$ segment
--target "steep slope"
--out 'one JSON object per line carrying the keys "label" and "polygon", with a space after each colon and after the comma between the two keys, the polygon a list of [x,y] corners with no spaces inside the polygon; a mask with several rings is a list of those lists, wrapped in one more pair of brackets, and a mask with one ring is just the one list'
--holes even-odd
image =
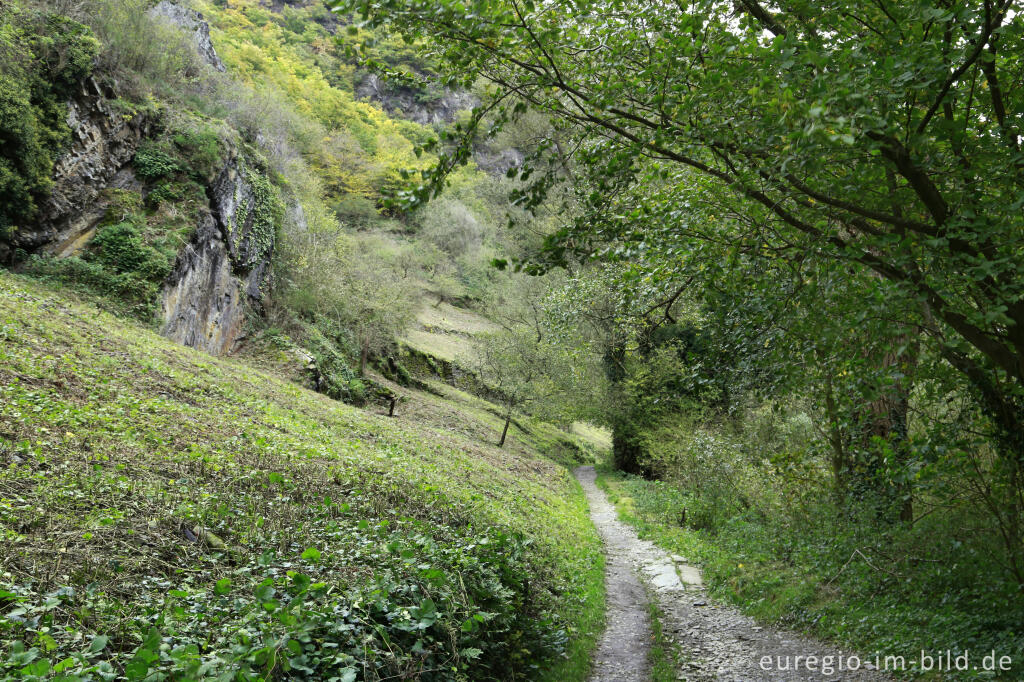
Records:
{"label": "steep slope", "polygon": [[[94,20],[99,32],[119,30],[116,40],[98,41],[88,26],[31,1],[0,13],[3,28],[22,31],[36,61],[23,54],[40,95],[52,105],[59,142],[53,144],[51,174],[33,209],[26,209],[17,222],[0,229],[0,262],[106,297],[115,309],[158,325],[169,339],[218,355],[230,352],[245,335],[247,316],[261,312],[267,300],[276,235],[286,210],[302,212],[294,194],[286,194],[262,152],[230,123],[180,106],[168,95],[160,98],[118,80],[126,74],[142,79],[142,66],[114,68],[108,49],[126,63],[128,44],[149,41],[167,42],[170,55],[177,49],[183,61],[170,69],[182,84],[202,77],[209,83],[224,67],[210,41],[208,24],[191,9],[165,1],[146,12],[144,3],[122,8],[100,3],[94,9],[104,17]],[[53,77],[45,45],[62,38],[73,46],[54,48],[66,52],[77,46],[61,32],[78,36],[79,51],[92,46],[80,69],[67,76],[63,89],[47,84]],[[12,110],[12,120],[30,115],[24,108]],[[12,122],[4,119],[6,135]]]}
{"label": "steep slope", "polygon": [[0,648],[10,652],[0,664],[0,679],[41,679],[58,670],[81,679],[142,679],[157,673],[184,680],[234,673],[233,679],[510,679],[560,673],[551,661],[568,648],[576,667],[592,635],[593,622],[574,622],[600,611],[600,548],[586,517],[585,502],[565,469],[521,444],[503,451],[446,426],[448,418],[486,430],[477,411],[457,402],[410,395],[410,417],[394,419],[359,411],[232,359],[218,359],[184,347],[30,280],[4,273],[0,275],[0,531],[6,549],[0,557]]}
{"label": "steep slope", "polygon": [[[152,324],[174,341],[217,355],[233,354],[269,326],[306,371],[296,378],[336,398],[360,405],[381,392],[363,373],[367,365],[405,382],[398,339],[431,356],[454,373],[456,355],[468,356],[473,334],[413,320],[423,297],[471,306],[507,297],[512,279],[488,265],[493,255],[519,251],[526,236],[504,228],[509,181],[471,165],[459,171],[444,199],[413,212],[386,209],[388,194],[405,183],[408,169],[428,168],[434,156],[419,149],[477,102],[471,92],[451,91],[430,80],[430,65],[420,46],[350,25],[317,2],[267,3],[255,0],[225,3],[196,0],[88,0],[87,4],[55,9],[38,0],[19,0],[0,15],[0,28],[20,35],[28,46],[23,62],[36,64],[30,78],[51,104],[61,139],[45,149],[52,166],[34,189],[39,210],[16,206],[17,221],[0,226],[0,261],[63,286],[96,295],[103,306]],[[419,87],[386,85],[360,66],[352,50],[369,50],[372,57],[425,78]],[[44,52],[72,26],[82,54],[80,68],[54,74]],[[517,154],[509,137],[488,152]],[[11,100],[20,117],[30,118],[27,103]],[[149,49],[153,43],[167,46],[160,55]]]}

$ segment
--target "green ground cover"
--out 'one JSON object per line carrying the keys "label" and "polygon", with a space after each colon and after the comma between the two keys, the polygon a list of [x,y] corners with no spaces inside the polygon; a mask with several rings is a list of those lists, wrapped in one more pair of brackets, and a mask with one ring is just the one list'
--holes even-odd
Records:
{"label": "green ground cover", "polygon": [[[844,650],[857,650],[873,659],[876,654],[915,657],[922,651],[951,650],[957,653],[969,652],[978,661],[992,650],[1020,662],[1024,647],[1014,624],[1020,610],[1012,595],[997,595],[980,583],[974,591],[944,590],[942,572],[959,567],[935,564],[933,570],[899,578],[883,571],[867,541],[868,527],[862,524],[860,535],[827,536],[828,517],[822,515],[819,527],[808,523],[792,530],[800,542],[755,516],[739,514],[712,531],[691,528],[680,522],[684,510],[698,504],[694,496],[673,485],[622,474],[599,466],[598,484],[616,506],[621,519],[635,527],[640,536],[699,565],[712,597],[736,605],[753,617],[842,644]],[[831,543],[863,549],[844,565]],[[979,601],[1001,599],[1004,608],[998,612],[976,608]],[[992,676],[981,670],[959,673],[955,679]],[[877,534],[876,541],[883,547],[900,539]],[[932,673],[924,679],[947,679]]]}
{"label": "green ground cover", "polygon": [[5,273],[0,274],[0,528],[5,550],[0,556],[0,641],[9,653],[0,664],[0,679],[374,679],[420,675],[424,679],[499,679],[547,675],[581,679],[603,607],[599,542],[587,519],[585,501],[568,471],[533,449],[555,439],[548,431],[501,451],[474,434],[444,428],[445,412],[485,432],[495,426],[483,403],[416,393],[404,418],[391,419],[341,404],[237,360],[217,359],[173,344],[133,322],[121,320],[38,282]]}

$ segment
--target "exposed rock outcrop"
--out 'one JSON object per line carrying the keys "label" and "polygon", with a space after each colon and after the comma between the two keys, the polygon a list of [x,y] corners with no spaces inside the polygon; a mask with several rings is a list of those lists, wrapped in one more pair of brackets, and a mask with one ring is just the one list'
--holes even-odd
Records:
{"label": "exposed rock outcrop", "polygon": [[204,61],[215,69],[222,72],[226,70],[225,66],[219,57],[211,41],[209,24],[203,19],[203,15],[191,9],[167,0],[162,1],[149,10],[149,16],[164,20],[191,34],[193,42],[199,55]]}
{"label": "exposed rock outcrop", "polygon": [[[268,285],[276,224],[283,219],[284,211],[263,165],[236,143],[230,143],[220,171],[206,187],[208,205],[199,209],[195,232],[180,253],[161,293],[164,335],[183,344],[217,355],[229,352],[243,336],[247,314],[262,311]],[[156,122],[150,115],[123,111],[115,105],[116,93],[104,91],[96,80],[88,79],[68,105],[68,122],[72,135],[71,147],[55,163],[52,193],[41,203],[37,223],[23,227],[0,244],[0,261],[11,261],[18,250],[64,257],[75,255],[91,240],[115,198],[112,189],[132,190],[144,194],[147,188],[135,175],[132,162],[142,142],[153,134]],[[211,43],[208,24],[191,9],[163,0],[150,12],[192,33],[199,54],[216,69],[225,70]],[[301,208],[295,205],[290,212],[291,219],[305,223]]]}
{"label": "exposed rock outcrop", "polygon": [[214,354],[222,354],[243,334],[244,307],[238,281],[232,274],[230,260],[216,219],[210,214],[204,214],[191,241],[179,255],[175,266],[162,293],[162,309],[165,324],[162,333],[176,342]]}
{"label": "exposed rock outcrop", "polygon": [[265,178],[246,161],[244,155],[236,153],[229,159],[208,190],[210,209],[202,213],[193,238],[180,254],[162,292],[163,334],[179,343],[217,355],[229,352],[244,335],[247,312],[262,310],[270,273],[270,261],[274,243],[273,221],[268,213],[273,211],[274,197],[264,194]]}
{"label": "exposed rock outcrop", "polygon": [[62,256],[73,255],[89,238],[104,215],[109,203],[103,193],[106,188],[137,189],[139,185],[129,164],[142,140],[149,134],[153,121],[145,114],[127,114],[111,106],[112,95],[104,92],[96,81],[90,78],[84,82],[79,92],[68,104],[67,122],[71,130],[71,145],[55,164],[51,194],[41,203],[38,219],[34,224],[23,226],[11,236],[8,247],[0,246],[0,261],[9,261],[14,248],[32,252],[40,250]]}
{"label": "exposed rock outcrop", "polygon": [[471,109],[479,104],[479,100],[469,92],[444,89],[433,99],[426,98],[423,92],[410,88],[387,83],[375,74],[368,74],[356,88],[356,94],[361,97],[366,97],[378,103],[390,114],[395,114],[423,125],[453,122],[459,112]]}
{"label": "exposed rock outcrop", "polygon": [[480,147],[474,150],[473,157],[478,167],[487,174],[498,176],[504,175],[512,168],[519,168],[525,160],[525,156],[520,150],[513,148],[494,150],[484,147]]}
{"label": "exposed rock outcrop", "polygon": [[[460,112],[470,110],[480,104],[479,99],[470,92],[441,89],[432,97],[427,93],[408,87],[388,83],[375,74],[369,74],[356,86],[356,94],[379,104],[390,114],[399,116],[423,125],[451,124]],[[524,154],[516,149],[491,149],[486,146],[481,146],[474,150],[474,160],[480,169],[493,176],[502,176],[511,168],[518,168],[524,161]]]}

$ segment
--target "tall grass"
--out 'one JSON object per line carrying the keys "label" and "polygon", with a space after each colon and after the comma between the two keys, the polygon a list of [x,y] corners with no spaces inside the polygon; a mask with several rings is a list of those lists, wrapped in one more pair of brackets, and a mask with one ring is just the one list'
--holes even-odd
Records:
{"label": "tall grass", "polygon": [[47,0],[44,4],[50,11],[72,17],[90,27],[102,44],[102,49],[96,64],[98,72],[110,80],[123,95],[141,97],[154,92],[167,96],[180,92],[183,86],[197,79],[202,73],[203,65],[189,37],[183,32],[167,22],[154,19],[147,13],[152,4],[144,0]]}

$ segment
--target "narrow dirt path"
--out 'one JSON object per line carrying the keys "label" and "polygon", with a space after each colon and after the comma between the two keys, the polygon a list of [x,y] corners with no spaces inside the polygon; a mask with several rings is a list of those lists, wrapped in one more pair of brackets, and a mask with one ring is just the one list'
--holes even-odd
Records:
{"label": "narrow dirt path", "polygon": [[662,635],[678,645],[686,658],[676,678],[692,682],[762,682],[818,680],[867,681],[890,679],[873,669],[872,663],[814,640],[760,626],[734,608],[711,603],[703,589],[699,569],[686,563],[683,557],[669,555],[651,542],[640,539],[631,527],[618,520],[616,510],[595,483],[596,475],[592,465],[574,470],[590,505],[590,516],[604,542],[606,555],[607,628],[597,648],[591,682],[629,682],[650,679],[649,651],[652,637],[648,613],[649,600],[654,598],[662,615]]}
{"label": "narrow dirt path", "polygon": [[605,557],[605,581],[607,606],[606,629],[596,649],[591,682],[630,682],[646,680],[650,678],[648,656],[652,636],[648,611],[646,590],[636,570],[632,554],[638,539],[634,531],[618,520],[616,511],[595,483],[596,477],[594,466],[578,467],[574,473],[581,484],[589,504],[590,516],[604,543]]}

